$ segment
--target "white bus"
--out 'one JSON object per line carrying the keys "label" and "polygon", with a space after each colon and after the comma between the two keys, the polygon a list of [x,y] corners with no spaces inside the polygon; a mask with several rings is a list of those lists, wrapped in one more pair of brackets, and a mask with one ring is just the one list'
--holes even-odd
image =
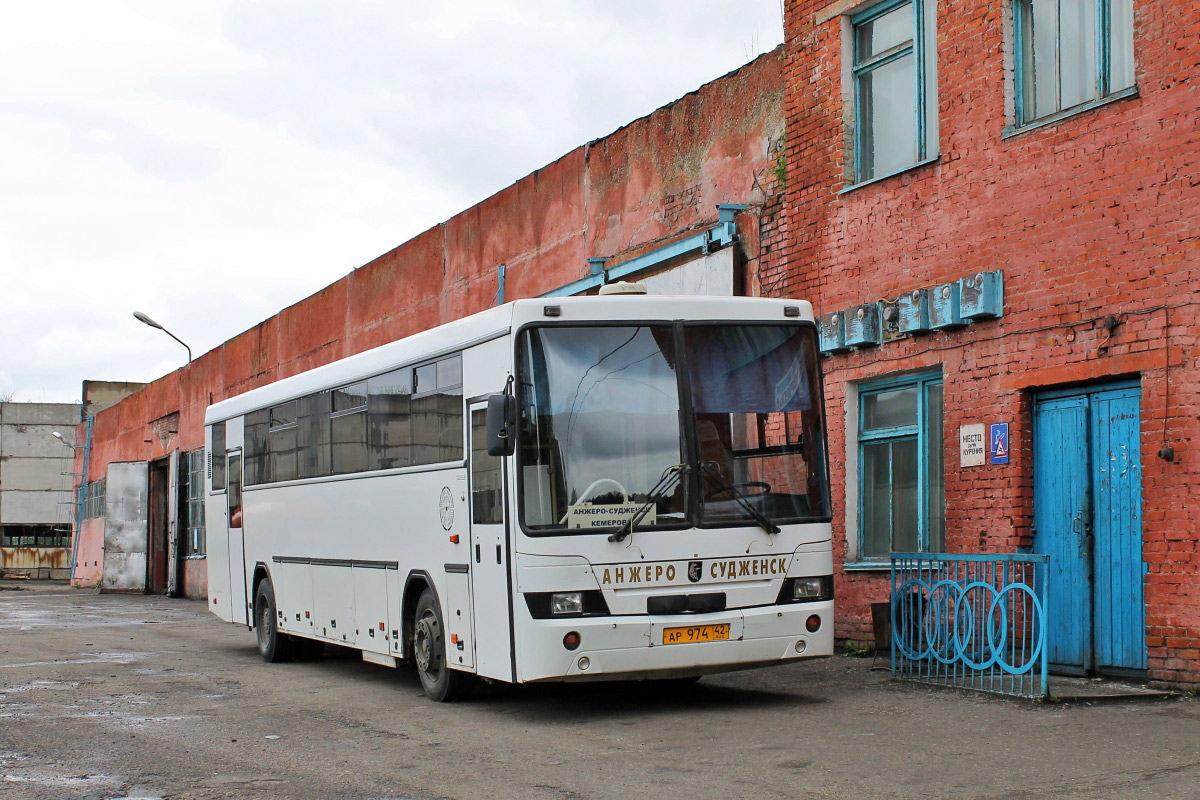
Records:
{"label": "white bus", "polygon": [[222,619],[254,628],[265,661],[313,657],[328,643],[358,649],[367,661],[393,666],[412,661],[430,698],[453,700],[476,678],[507,682],[681,678],[831,655],[833,643],[831,520],[817,332],[810,303],[795,300],[612,295],[519,300],[276,382],[213,405],[206,413],[209,608]]}

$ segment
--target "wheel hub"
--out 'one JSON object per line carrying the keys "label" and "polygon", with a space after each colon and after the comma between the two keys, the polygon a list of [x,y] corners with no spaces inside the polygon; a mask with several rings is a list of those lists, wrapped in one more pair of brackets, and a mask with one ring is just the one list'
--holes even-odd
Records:
{"label": "wheel hub", "polygon": [[415,633],[414,653],[418,668],[427,675],[436,676],[439,670],[437,662],[437,643],[438,634],[436,620],[429,616],[423,617],[417,621]]}

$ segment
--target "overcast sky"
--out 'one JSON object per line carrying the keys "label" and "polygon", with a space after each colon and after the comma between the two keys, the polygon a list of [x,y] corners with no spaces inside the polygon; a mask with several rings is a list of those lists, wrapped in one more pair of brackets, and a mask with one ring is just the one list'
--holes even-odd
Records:
{"label": "overcast sky", "polygon": [[7,4],[0,33],[0,329],[0,398],[44,402],[78,402],[83,379],[148,381],[172,371],[187,359],[182,346],[131,317],[139,309],[168,327],[199,355],[580,145],[598,138],[768,51],[782,40],[780,0],[724,0],[388,2],[42,1]]}

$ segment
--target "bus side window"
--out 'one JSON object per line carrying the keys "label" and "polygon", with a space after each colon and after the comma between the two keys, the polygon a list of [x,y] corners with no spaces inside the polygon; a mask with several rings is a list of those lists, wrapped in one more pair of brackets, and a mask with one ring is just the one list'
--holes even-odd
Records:
{"label": "bus side window", "polygon": [[368,470],[367,455],[367,382],[361,382],[334,390],[332,396],[331,440],[332,444],[331,469],[332,474],[343,474]]}
{"label": "bus side window", "polygon": [[368,432],[370,455],[368,467],[372,469],[388,469],[411,466],[412,462],[412,438],[410,412],[412,389],[412,368],[404,368],[368,379]]}
{"label": "bus side window", "polygon": [[299,401],[298,444],[298,477],[303,478],[323,477],[330,474],[330,394],[327,390],[303,397]]}
{"label": "bus side window", "polygon": [[244,485],[253,486],[269,482],[271,478],[269,471],[269,424],[270,412],[268,408],[246,413],[244,420]]}
{"label": "bus side window", "polygon": [[270,459],[270,481],[295,480],[298,476],[298,402],[293,400],[270,409],[269,443]]}
{"label": "bus side window", "polygon": [[460,460],[464,457],[462,375],[461,356],[455,355],[437,362],[417,367],[414,371],[414,393],[411,402],[411,432],[413,445],[412,460],[414,465]]}

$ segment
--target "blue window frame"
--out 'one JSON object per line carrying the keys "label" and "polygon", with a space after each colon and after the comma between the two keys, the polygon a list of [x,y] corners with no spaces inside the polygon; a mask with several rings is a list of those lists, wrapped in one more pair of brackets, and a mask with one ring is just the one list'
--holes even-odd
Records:
{"label": "blue window frame", "polygon": [[945,539],[943,431],[943,381],[939,372],[873,382],[859,388],[859,562],[885,561],[892,552],[943,552]]}
{"label": "blue window frame", "polygon": [[203,477],[205,458],[205,453],[202,448],[184,454],[184,476],[186,539],[184,547],[186,556],[203,556],[206,551],[204,513]]}
{"label": "blue window frame", "polygon": [[889,0],[851,18],[853,41],[852,69],[854,92],[855,127],[854,144],[855,184],[900,172],[935,155],[935,71],[927,50],[932,31],[932,0]]}
{"label": "blue window frame", "polygon": [[1017,125],[1024,125],[1073,109],[1081,110],[1134,87],[1135,83],[1133,48],[1133,0],[1013,0]]}

